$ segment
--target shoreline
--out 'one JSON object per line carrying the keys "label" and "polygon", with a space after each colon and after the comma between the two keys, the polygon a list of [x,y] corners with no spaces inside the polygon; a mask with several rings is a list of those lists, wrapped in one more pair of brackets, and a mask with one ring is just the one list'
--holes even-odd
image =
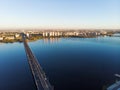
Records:
{"label": "shoreline", "polygon": [[[27,38],[28,43],[29,42],[33,42],[38,40],[45,39],[58,38],[96,38],[102,36],[102,37],[107,36],[112,37],[114,35],[101,35],[99,36],[86,36],[88,37],[84,36],[68,36],[54,37],[41,37],[41,36],[36,38],[36,37]],[[22,39],[21,37],[21,39],[17,39],[9,40],[10,39],[0,41],[0,43],[13,43],[17,42],[22,43],[23,42]]]}

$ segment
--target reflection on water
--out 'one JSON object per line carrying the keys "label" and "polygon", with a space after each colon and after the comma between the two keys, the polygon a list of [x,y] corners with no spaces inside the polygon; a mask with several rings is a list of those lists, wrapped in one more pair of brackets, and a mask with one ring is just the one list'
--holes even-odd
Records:
{"label": "reflection on water", "polygon": [[112,36],[116,37],[120,37],[120,33],[117,33]]}
{"label": "reflection on water", "polygon": [[44,38],[43,41],[45,43],[57,43],[60,39],[61,38],[56,38],[52,37],[54,38],[50,37],[52,38]]}
{"label": "reflection on water", "polygon": [[78,41],[85,42],[91,42],[105,44],[109,44],[120,45],[120,37],[113,37],[105,36],[107,37],[103,37],[91,38],[66,38],[66,40],[73,41],[77,41],[80,42]]}

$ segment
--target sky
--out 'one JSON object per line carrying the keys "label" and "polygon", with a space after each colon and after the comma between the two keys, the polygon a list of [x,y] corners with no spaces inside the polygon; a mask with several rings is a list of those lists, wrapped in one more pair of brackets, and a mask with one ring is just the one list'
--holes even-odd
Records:
{"label": "sky", "polygon": [[75,29],[73,28],[79,29],[83,29],[81,28],[87,29],[85,28],[96,29],[119,29],[120,27],[120,0],[0,0],[0,28],[70,28]]}

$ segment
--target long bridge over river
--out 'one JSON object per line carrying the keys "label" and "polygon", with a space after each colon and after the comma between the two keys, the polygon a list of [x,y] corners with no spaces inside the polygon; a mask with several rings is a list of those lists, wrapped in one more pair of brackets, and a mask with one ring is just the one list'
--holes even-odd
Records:
{"label": "long bridge over river", "polygon": [[32,74],[34,78],[35,83],[37,88],[37,90],[53,90],[53,88],[46,77],[45,73],[42,69],[42,68],[39,63],[35,56],[32,52],[30,48],[27,43],[25,34],[23,33],[22,32],[22,37],[25,49],[29,64]]}

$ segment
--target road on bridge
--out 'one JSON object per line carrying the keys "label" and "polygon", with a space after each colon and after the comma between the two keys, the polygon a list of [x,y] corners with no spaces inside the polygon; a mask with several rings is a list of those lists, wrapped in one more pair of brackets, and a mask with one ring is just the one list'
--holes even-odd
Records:
{"label": "road on bridge", "polygon": [[22,37],[24,45],[24,46],[28,60],[30,68],[32,72],[32,74],[34,78],[35,83],[37,87],[37,90],[53,90],[53,88],[46,77],[46,76],[43,70],[42,71],[42,67],[40,65],[38,61],[35,57],[27,43],[25,34],[23,33],[22,32]]}

